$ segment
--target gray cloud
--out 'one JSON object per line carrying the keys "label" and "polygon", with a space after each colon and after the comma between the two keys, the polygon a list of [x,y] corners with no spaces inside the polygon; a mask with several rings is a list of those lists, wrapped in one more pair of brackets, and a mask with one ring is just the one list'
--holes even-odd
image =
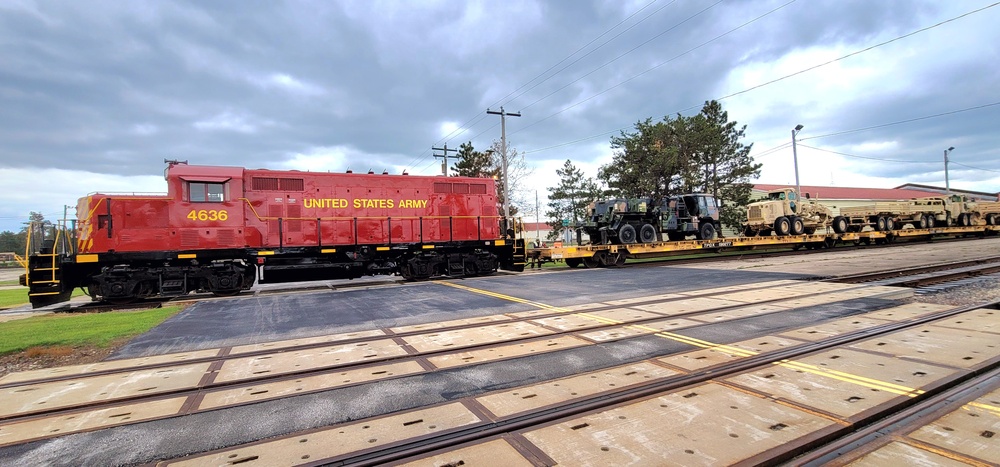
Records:
{"label": "gray cloud", "polygon": [[[409,167],[410,171],[437,171],[429,147],[441,143],[441,124],[475,122],[470,129],[447,141],[453,147],[470,139],[481,149],[500,136],[497,117],[484,115],[488,105],[524,114],[510,121],[511,142],[521,151],[531,151],[532,165],[570,158],[589,165],[606,156],[608,135],[549,150],[538,150],[622,128],[647,117],[661,118],[750,86],[865,47],[974,9],[976,5],[904,1],[799,1],[686,55],[677,56],[784,3],[729,0],[679,25],[711,3],[657,1],[585,50],[590,49],[662,7],[653,15],[543,83],[517,89],[646,4],[596,0],[591,2],[432,2],[418,6],[398,1],[293,2],[237,1],[205,2],[4,2],[0,12],[0,168],[57,168],[118,175],[154,175],[162,172],[164,158],[189,160],[193,163],[279,168],[305,155],[336,153],[321,170]],[[805,123],[804,137],[907,119],[998,101],[998,45],[998,7],[883,48],[723,101],[732,118],[746,125],[758,151],[786,142],[792,125]],[[856,155],[922,161],[926,164],[895,164],[845,160],[867,175],[934,184],[944,179],[937,165],[944,147],[956,145],[955,161],[1000,172],[995,126],[1000,106],[938,119],[810,141],[809,145],[850,153],[870,142],[893,141],[892,154],[877,152]],[[872,81],[861,70],[846,74],[840,90],[810,89],[810,85],[857,64],[882,78]],[[971,183],[992,179],[989,172],[953,170]],[[803,169],[809,171],[809,151],[803,152]],[[739,82],[751,69],[761,73]],[[16,208],[0,206],[0,217]]]}

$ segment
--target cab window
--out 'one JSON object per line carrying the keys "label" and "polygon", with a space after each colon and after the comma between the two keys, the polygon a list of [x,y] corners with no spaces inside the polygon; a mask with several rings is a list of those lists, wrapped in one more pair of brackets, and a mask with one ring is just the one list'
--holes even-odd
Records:
{"label": "cab window", "polygon": [[224,183],[189,182],[189,198],[190,202],[224,202]]}

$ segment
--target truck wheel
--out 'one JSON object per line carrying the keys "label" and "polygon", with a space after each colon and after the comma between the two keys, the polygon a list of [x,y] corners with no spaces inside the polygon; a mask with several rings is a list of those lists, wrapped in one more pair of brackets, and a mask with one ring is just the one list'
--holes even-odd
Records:
{"label": "truck wheel", "polygon": [[787,236],[790,231],[790,223],[788,217],[780,217],[775,220],[774,225],[774,231],[777,236]]}
{"label": "truck wheel", "polygon": [[890,231],[894,230],[895,226],[894,221],[892,218],[885,218],[885,223],[886,231]]}
{"label": "truck wheel", "polygon": [[936,220],[934,216],[929,214],[924,217],[927,219],[927,223],[928,227],[926,228],[934,228],[936,225]]}
{"label": "truck wheel", "polygon": [[988,214],[986,217],[986,221],[987,225],[996,225],[996,219],[994,214]]}
{"label": "truck wheel", "polygon": [[875,225],[877,231],[885,231],[886,229],[886,219],[883,217],[879,216],[876,220]]}
{"label": "truck wheel", "polygon": [[700,226],[699,231],[699,239],[703,240],[714,239],[716,232],[716,230],[713,224],[709,222],[705,222]]}
{"label": "truck wheel", "polygon": [[791,235],[802,235],[804,232],[804,224],[801,218],[796,216],[790,219],[790,224],[791,222],[790,231]]}
{"label": "truck wheel", "polygon": [[847,219],[842,216],[836,216],[833,221],[833,229],[835,233],[839,234],[843,234],[847,232],[848,226]]}
{"label": "truck wheel", "polygon": [[623,244],[630,244],[636,242],[636,233],[635,228],[629,224],[625,224],[620,227],[618,234],[619,241]]}
{"label": "truck wheel", "polygon": [[925,229],[929,228],[929,224],[928,220],[926,216],[921,216],[918,222],[918,226],[917,227],[921,229]]}
{"label": "truck wheel", "polygon": [[644,224],[641,228],[639,232],[639,238],[641,243],[653,243],[656,239],[656,230],[654,226],[650,224]]}

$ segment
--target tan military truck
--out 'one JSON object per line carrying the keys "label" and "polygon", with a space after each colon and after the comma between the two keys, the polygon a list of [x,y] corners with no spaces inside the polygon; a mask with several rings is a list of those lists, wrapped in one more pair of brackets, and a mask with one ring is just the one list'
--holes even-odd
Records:
{"label": "tan military truck", "polygon": [[877,231],[891,231],[903,227],[907,224],[911,224],[913,228],[919,228],[924,229],[936,226],[940,217],[942,223],[951,218],[944,200],[940,198],[928,198],[894,201],[879,201],[874,204],[840,208],[840,215],[834,217],[832,226],[835,233],[858,232],[868,226]]}
{"label": "tan military truck", "polygon": [[840,215],[834,217],[832,227],[836,233],[857,232],[866,227],[879,231],[889,231],[905,227],[908,223],[914,228],[922,229],[940,227],[985,225],[996,225],[1000,220],[1000,203],[994,202],[970,201],[965,197],[958,194],[949,196],[927,197],[896,201],[880,201],[870,205],[840,208]]}
{"label": "tan military truck", "polygon": [[833,218],[831,208],[810,199],[800,200],[795,189],[790,187],[768,191],[766,199],[750,204],[747,209],[747,220],[743,230],[744,236],[767,236],[773,233],[779,236],[813,234],[818,230],[826,230]]}

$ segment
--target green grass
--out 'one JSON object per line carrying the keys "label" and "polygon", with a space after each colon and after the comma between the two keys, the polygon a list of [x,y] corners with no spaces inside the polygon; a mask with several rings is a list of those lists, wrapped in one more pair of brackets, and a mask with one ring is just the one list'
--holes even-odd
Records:
{"label": "green grass", "polygon": [[131,312],[116,312],[81,314],[59,314],[40,316],[0,323],[0,355],[26,350],[34,347],[49,346],[88,346],[105,347],[113,341],[142,334],[180,311],[183,307],[177,306]]}
{"label": "green grass", "polygon": [[[28,290],[25,286],[20,288],[0,290],[0,309],[7,308],[11,308],[29,303]],[[70,297],[84,296],[84,292],[80,289],[75,289]]]}
{"label": "green grass", "polygon": [[19,285],[19,281],[17,280],[8,280],[6,281],[0,281],[0,286],[15,286]]}

